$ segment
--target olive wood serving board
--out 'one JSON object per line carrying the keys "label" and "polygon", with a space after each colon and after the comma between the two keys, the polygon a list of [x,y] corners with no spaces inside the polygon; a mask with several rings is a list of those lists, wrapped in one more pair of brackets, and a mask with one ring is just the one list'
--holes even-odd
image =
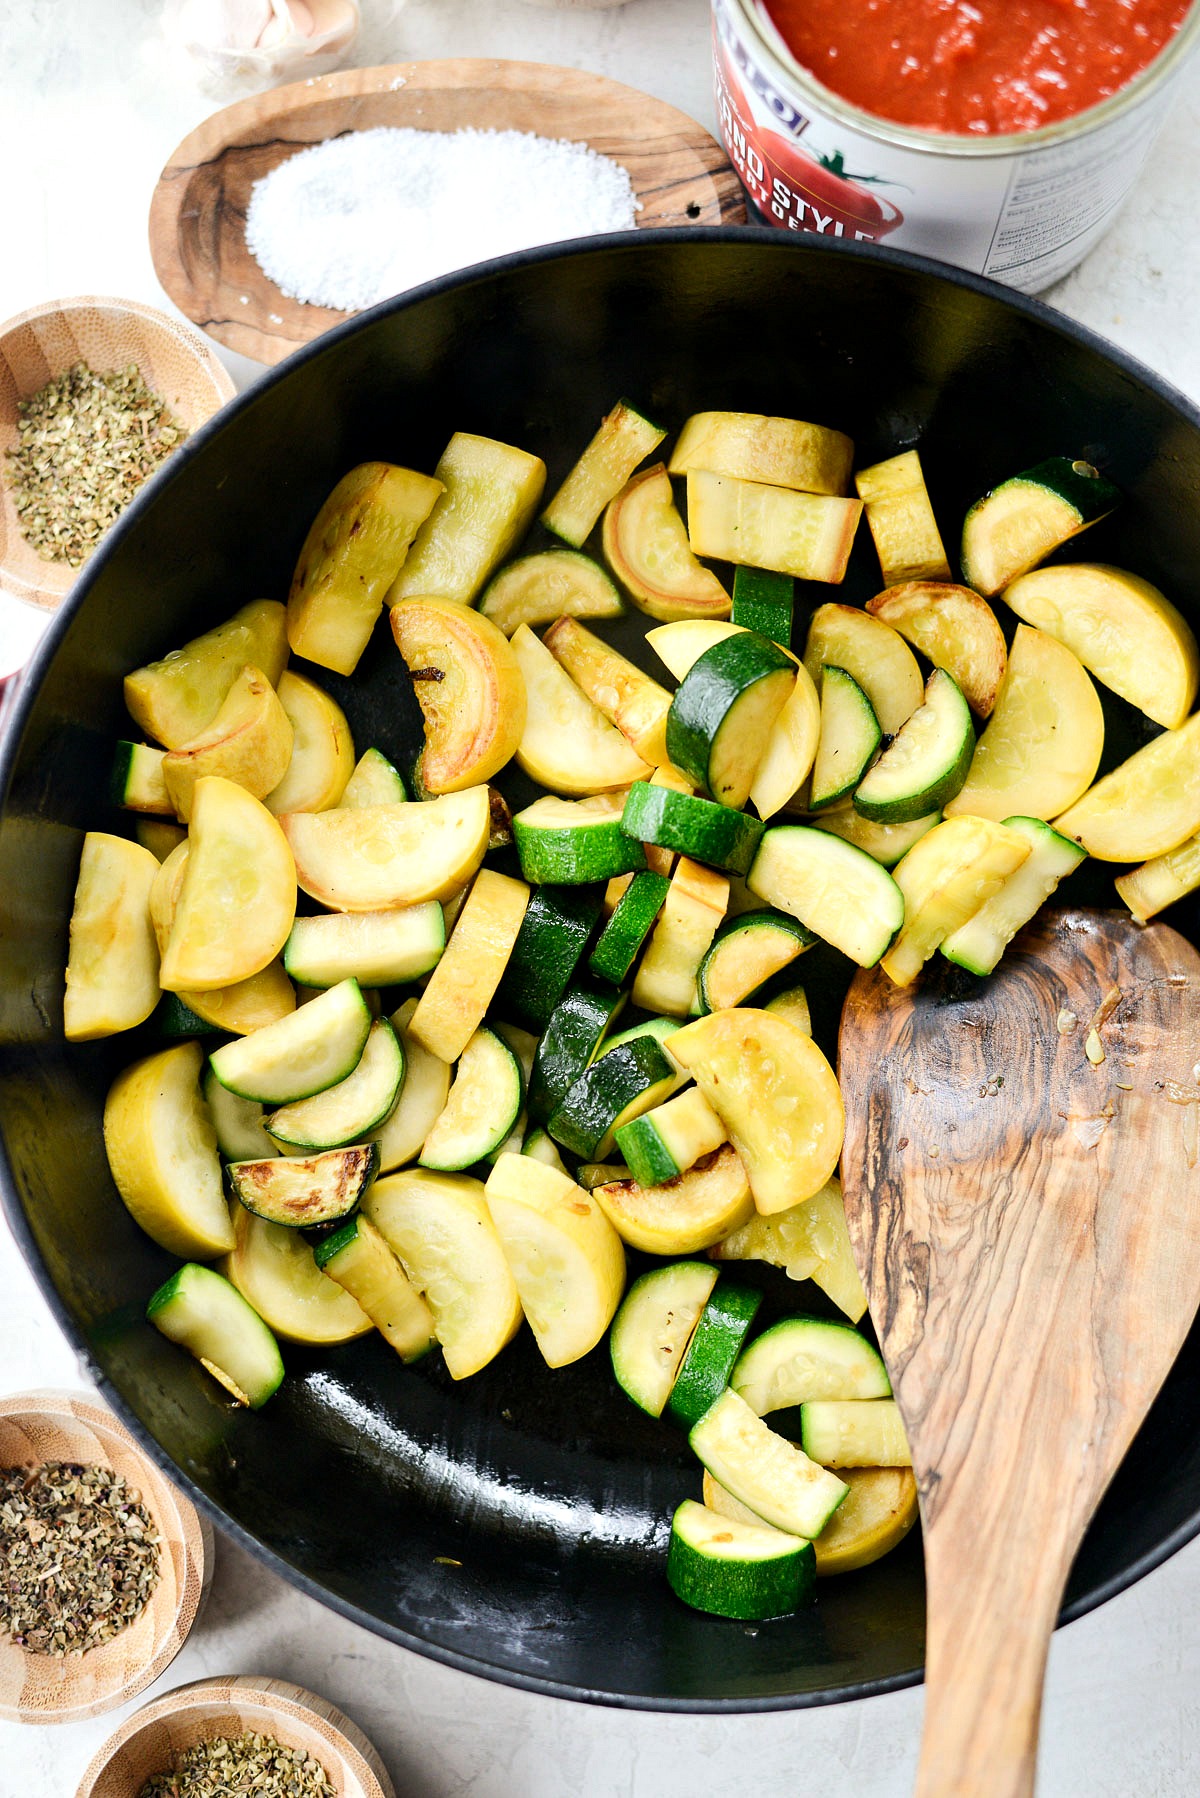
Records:
{"label": "olive wood serving board", "polygon": [[[465,127],[520,130],[583,143],[626,167],[640,205],[638,227],[745,223],[745,201],[736,176],[717,141],[686,114],[644,93],[599,76],[555,65],[486,59],[450,59],[340,72],[245,99],[216,113],[181,142],[159,178],[151,203],[148,238],[156,271],[166,292],[187,317],[228,348],[270,365],[351,315],[287,298],[266,276],[245,244],[244,227],[251,189],[258,180],[296,151],[344,133],[384,126],[450,131]],[[464,221],[464,243],[469,253],[469,221]]]}
{"label": "olive wood serving board", "polygon": [[1137,927],[1126,915],[1057,911],[1043,916],[1015,942],[986,983],[928,971],[920,985],[898,990],[878,969],[856,975],[842,1014],[839,1072],[850,1102],[843,1166],[849,1228],[885,1359],[908,1432],[920,1494],[927,1586],[926,1719],[917,1787],[920,1798],[1026,1798],[1033,1791],[1044,1663],[1070,1565],[1089,1520],[1186,1336],[1200,1297],[1200,956],[1168,926]]}

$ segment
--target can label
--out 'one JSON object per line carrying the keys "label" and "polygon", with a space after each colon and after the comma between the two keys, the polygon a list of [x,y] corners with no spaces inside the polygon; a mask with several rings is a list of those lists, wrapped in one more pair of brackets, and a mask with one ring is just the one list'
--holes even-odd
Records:
{"label": "can label", "polygon": [[760,215],[778,228],[866,242],[882,241],[981,273],[1028,293],[1043,289],[1073,268],[1105,232],[1143,164],[1162,121],[1174,82],[1161,84],[1104,122],[1009,155],[941,155],[891,141],[885,121],[856,128],[824,111],[818,94],[790,81],[785,52],[765,54],[760,43],[775,36],[758,0],[713,0],[715,94],[720,132],[732,163]]}

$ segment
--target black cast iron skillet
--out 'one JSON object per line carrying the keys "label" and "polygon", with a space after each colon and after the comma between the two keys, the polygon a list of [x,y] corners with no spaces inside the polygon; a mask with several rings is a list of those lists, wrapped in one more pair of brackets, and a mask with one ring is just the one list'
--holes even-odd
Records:
{"label": "black cast iron skillet", "polygon": [[[456,1388],[437,1362],[406,1370],[378,1336],[320,1353],[289,1349],[286,1384],[261,1414],[234,1412],[200,1368],[141,1321],[142,1304],[172,1264],[129,1220],[108,1179],[99,1126],[103,1096],[114,1070],[153,1045],[152,1031],[65,1051],[61,1037],[62,968],[82,829],[122,827],[104,792],[113,739],[124,730],[121,675],[259,595],[283,596],[303,533],[328,488],[354,462],[376,456],[430,469],[453,428],[498,435],[544,455],[554,484],[617,395],[626,394],[674,428],[689,410],[724,407],[801,416],[851,431],[862,463],[918,443],[949,541],[967,505],[998,480],[1053,454],[1085,455],[1125,490],[1124,508],[1088,536],[1083,552],[1150,577],[1200,625],[1200,416],[1161,381],[1033,301],[899,253],[750,231],[645,232],[509,260],[384,306],[320,339],[227,409],[177,456],[96,557],[40,650],[11,710],[0,763],[0,1116],[6,1213],[52,1309],[123,1419],[221,1524],[300,1587],[394,1640],[473,1672],[549,1693],[661,1709],[774,1709],[878,1692],[919,1678],[924,1638],[920,1543],[914,1538],[874,1568],[822,1585],[816,1606],[795,1617],[752,1626],[702,1617],[673,1600],[662,1576],[669,1516],[680,1498],[698,1493],[698,1470],[680,1436],[634,1410],[614,1386],[603,1347],[573,1368],[548,1374],[525,1333],[482,1375]],[[1200,1338],[1193,1334],[1088,1534],[1069,1588],[1066,1616],[1078,1615],[1147,1571],[1200,1529]],[[407,759],[420,723],[385,629],[353,684],[328,677],[360,741]],[[819,1033],[830,1047],[846,971],[814,950],[803,966]],[[767,1293],[760,1321],[823,1301],[763,1267],[745,1268]],[[1149,727],[1115,700],[1109,708],[1108,764],[1129,753]],[[865,531],[842,593],[862,601],[879,583]],[[1080,903],[1113,902],[1102,868],[1071,888]],[[1200,917],[1188,902],[1170,920],[1196,940]],[[613,633],[625,647],[641,639],[638,619]]]}

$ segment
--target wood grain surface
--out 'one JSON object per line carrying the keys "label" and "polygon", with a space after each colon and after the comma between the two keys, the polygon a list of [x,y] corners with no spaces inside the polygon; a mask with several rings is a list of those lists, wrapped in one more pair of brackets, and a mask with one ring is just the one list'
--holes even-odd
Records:
{"label": "wood grain surface", "polygon": [[160,396],[190,433],[198,428],[235,394],[235,385],[209,344],[184,323],[139,302],[82,295],[32,308],[0,325],[0,590],[34,605],[54,609],[64,600],[82,570],[41,558],[21,533],[10,488],[4,476],[4,454],[18,443],[18,403],[35,395],[47,382],[81,360],[100,373],[137,364],[148,387]]}
{"label": "wood grain surface", "polygon": [[[451,59],[341,72],[256,96],[222,109],[182,141],[159,178],[150,209],[150,246],[158,278],[184,314],[225,346],[270,365],[350,315],[289,299],[264,274],[245,243],[244,226],[252,186],[295,151],[347,132],[387,126],[450,132],[460,128],[515,129],[587,144],[626,168],[641,206],[639,227],[746,222],[743,192],[721,146],[686,114],[633,88],[574,69],[519,61]],[[464,226],[464,260],[470,260],[469,223]]]}
{"label": "wood grain surface", "polygon": [[396,1798],[395,1788],[376,1750],[355,1724],[331,1703],[289,1682],[254,1676],[203,1679],[168,1692],[129,1717],[97,1753],[78,1787],[76,1798],[136,1798],[147,1778],[168,1768],[175,1754],[201,1741],[253,1732],[269,1736],[285,1746],[305,1750],[321,1761],[340,1798]]}
{"label": "wood grain surface", "polygon": [[213,1546],[210,1528],[108,1411],[85,1394],[34,1391],[0,1399],[0,1468],[36,1466],[52,1460],[101,1465],[125,1477],[154,1519],[160,1536],[160,1579],[142,1614],[117,1636],[79,1656],[62,1659],[27,1653],[0,1631],[0,1717],[13,1721],[41,1723],[74,1722],[103,1713],[129,1701],[157,1678],[178,1652],[198,1615],[211,1577]]}
{"label": "wood grain surface", "polygon": [[[1072,1558],[1095,1507],[1181,1346],[1200,1300],[1200,956],[1166,925],[1138,928],[1126,915],[1053,911],[1017,940],[987,983],[930,973],[921,986],[898,990],[877,970],[857,975],[843,1013],[839,1071],[849,1102],[843,1173],[850,1230],[890,1375],[910,1437],[924,1529],[928,1614],[926,1723],[917,1788],[921,1798],[1026,1798],[1033,1790],[1044,1661]],[[1105,1059],[1093,1066],[1086,1049],[1093,1026]]]}

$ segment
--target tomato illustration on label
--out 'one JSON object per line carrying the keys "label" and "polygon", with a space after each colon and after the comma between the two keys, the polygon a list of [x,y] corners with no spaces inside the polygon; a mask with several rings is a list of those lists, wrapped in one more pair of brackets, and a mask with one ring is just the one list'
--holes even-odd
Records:
{"label": "tomato illustration on label", "polygon": [[722,48],[715,60],[717,104],[722,136],[736,170],[761,213],[781,226],[856,241],[878,241],[903,224],[903,213],[893,201],[869,185],[875,177],[847,173],[841,151],[819,157],[761,125],[748,106],[738,74]]}

